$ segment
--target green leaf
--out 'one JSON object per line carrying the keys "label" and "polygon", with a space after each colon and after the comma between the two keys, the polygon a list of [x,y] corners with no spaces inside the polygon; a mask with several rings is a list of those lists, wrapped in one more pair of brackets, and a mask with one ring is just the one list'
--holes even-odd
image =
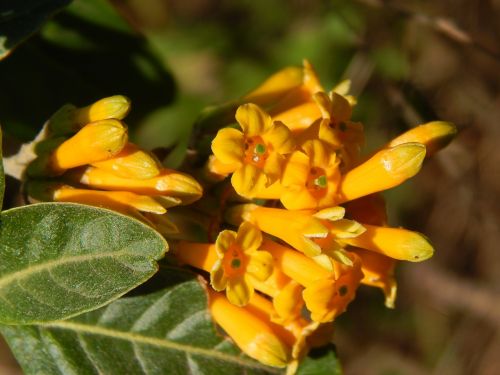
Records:
{"label": "green leaf", "polygon": [[[240,354],[231,342],[216,332],[207,309],[206,295],[198,280],[192,278],[171,284],[167,287],[146,295],[122,298],[100,309],[69,320],[34,326],[1,326],[1,330],[26,374],[200,374],[256,374],[275,373],[279,371],[261,364]],[[180,272],[174,268],[170,268],[170,274]]]}
{"label": "green leaf", "polygon": [[8,56],[13,48],[39,29],[44,22],[56,11],[61,8],[70,3],[71,0],[25,0],[21,1],[11,1],[0,6],[0,60]]}
{"label": "green leaf", "polygon": [[167,247],[165,240],[154,230],[138,221],[111,211],[82,205],[64,203],[43,203],[8,210],[1,213],[0,242],[0,322],[6,324],[22,324],[51,321],[66,318],[98,308],[115,299],[149,279],[158,269],[156,262],[162,257]]}
{"label": "green leaf", "polygon": [[342,371],[339,360],[337,358],[334,345],[330,345],[325,347],[315,349],[309,353],[309,356],[303,360],[297,371],[297,375],[341,375]]}
{"label": "green leaf", "polygon": [[2,130],[0,126],[0,210],[1,210],[3,202],[4,195],[5,189],[5,177],[3,164],[3,160],[2,139]]}

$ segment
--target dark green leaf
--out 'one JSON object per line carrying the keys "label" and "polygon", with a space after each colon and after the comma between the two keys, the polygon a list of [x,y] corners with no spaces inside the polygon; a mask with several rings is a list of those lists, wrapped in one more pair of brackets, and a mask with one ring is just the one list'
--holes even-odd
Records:
{"label": "dark green leaf", "polygon": [[8,56],[12,49],[18,44],[27,38],[33,33],[39,29],[44,22],[57,10],[70,3],[71,0],[10,0],[0,5],[0,60]]}
{"label": "dark green leaf", "polygon": [[5,177],[3,165],[3,160],[2,139],[2,130],[0,127],[0,210],[1,210],[3,202],[4,195],[5,189]]}
{"label": "dark green leaf", "polygon": [[110,211],[76,204],[42,203],[1,212],[0,243],[0,322],[7,324],[22,324],[62,319],[95,309],[117,298],[150,278],[157,270],[156,261],[162,257],[167,247],[165,240],[155,231],[138,221]]}
{"label": "dark green leaf", "polygon": [[[69,320],[34,326],[2,326],[1,330],[26,374],[180,374],[250,374],[278,372],[244,356],[228,341],[216,332],[207,310],[206,295],[198,281],[192,278],[174,284],[153,293],[141,296],[122,298],[100,309]],[[171,273],[177,272],[173,267]]]}
{"label": "dark green leaf", "polygon": [[309,353],[309,356],[302,362],[297,371],[297,375],[341,375],[342,373],[340,363],[336,355],[335,348],[332,344],[325,347],[315,349]]}

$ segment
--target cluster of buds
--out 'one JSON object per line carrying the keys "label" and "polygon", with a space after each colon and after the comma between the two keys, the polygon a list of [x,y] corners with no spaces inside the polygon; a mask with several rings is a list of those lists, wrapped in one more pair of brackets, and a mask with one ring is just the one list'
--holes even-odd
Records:
{"label": "cluster of buds", "polygon": [[[31,200],[76,202],[109,208],[132,216],[149,224],[170,240],[172,260],[195,269],[209,280],[208,294],[210,311],[214,319],[247,355],[267,365],[287,368],[288,373],[294,373],[300,361],[312,347],[324,345],[330,341],[335,319],[347,309],[361,283],[383,289],[386,307],[394,307],[397,287],[393,272],[397,261],[422,261],[432,256],[434,249],[421,233],[388,226],[384,201],[379,192],[399,185],[419,171],[425,158],[445,146],[457,132],[451,123],[435,121],[413,128],[366,157],[360,154],[364,139],[363,125],[350,119],[357,100],[348,94],[349,84],[345,81],[327,93],[322,87],[311,65],[307,61],[302,68],[290,67],[278,72],[245,97],[221,107],[214,120],[202,115],[204,121],[215,123],[217,132],[211,143],[212,153],[198,174],[206,185],[204,194],[199,183],[189,175],[162,167],[155,156],[128,142],[127,129],[122,120],[129,111],[130,102],[122,96],[106,98],[84,108],[66,105],[47,122],[45,139],[36,146],[37,157],[27,169],[27,194]],[[207,217],[206,242],[193,242],[188,233],[174,233],[179,229],[167,218],[166,209],[173,206],[190,204],[200,199],[189,212]],[[223,191],[218,213],[204,212],[203,202],[213,201],[214,191]]]}
{"label": "cluster of buds", "polygon": [[86,107],[78,108],[69,104],[64,106],[49,119],[44,128],[42,140],[36,143],[35,150],[37,157],[31,162],[26,171],[27,176],[26,191],[30,202],[41,201],[70,202],[86,204],[111,209],[136,218],[150,225],[165,235],[176,233],[177,227],[165,216],[167,208],[178,205],[191,203],[202,197],[202,188],[198,182],[189,175],[165,168],[161,164],[153,154],[142,149],[128,140],[128,130],[123,120],[130,110],[130,102],[128,98],[118,95],[102,99]]}

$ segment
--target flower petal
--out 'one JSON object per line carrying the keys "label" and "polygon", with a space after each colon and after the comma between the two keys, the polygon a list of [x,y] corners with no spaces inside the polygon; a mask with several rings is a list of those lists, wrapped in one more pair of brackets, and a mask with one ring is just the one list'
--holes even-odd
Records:
{"label": "flower petal", "polygon": [[262,242],[262,234],[259,228],[247,221],[244,221],[240,226],[236,238],[236,244],[242,249],[244,253],[250,254],[258,249]]}
{"label": "flower petal", "polygon": [[280,200],[283,205],[289,210],[315,209],[318,207],[318,202],[310,192],[304,187],[294,189],[292,188],[284,189],[281,196]]}
{"label": "flower petal", "polygon": [[331,113],[335,121],[340,122],[349,120],[352,114],[352,108],[348,100],[343,96],[331,90],[330,95],[331,109]]}
{"label": "flower petal", "polygon": [[224,164],[235,164],[235,170],[237,166],[241,165],[244,158],[244,136],[242,132],[236,129],[230,128],[224,128],[219,130],[211,145],[212,151],[219,161]]}
{"label": "flower petal", "polygon": [[273,258],[270,252],[260,250],[252,253],[249,257],[250,257],[249,262],[247,266],[247,272],[252,276],[261,281],[268,279],[272,272],[273,268]]}
{"label": "flower petal", "polygon": [[285,324],[299,317],[300,317],[301,311],[304,304],[302,297],[303,288],[300,284],[293,280],[292,280],[285,286],[279,292],[273,299],[273,306],[276,312],[276,316],[271,319],[278,323]]}
{"label": "flower petal", "polygon": [[244,306],[247,304],[254,293],[254,289],[250,282],[248,278],[244,276],[240,276],[229,279],[227,284],[226,291],[226,295],[229,301],[233,304],[237,306]]}
{"label": "flower petal", "polygon": [[280,154],[286,154],[292,152],[295,148],[295,143],[290,130],[286,125],[279,121],[275,121],[271,127],[262,137],[265,141],[273,146],[274,150]]}
{"label": "flower petal", "polygon": [[325,144],[319,140],[312,140],[304,143],[302,147],[305,152],[309,158],[311,166],[316,166],[325,169],[330,166],[331,162],[332,154],[335,158],[335,154],[329,150],[327,148]]}
{"label": "flower petal", "polygon": [[210,283],[212,286],[214,290],[219,291],[226,289],[228,280],[226,276],[224,271],[224,267],[222,265],[222,260],[217,260],[214,264],[214,265],[210,273]]}
{"label": "flower petal", "polygon": [[281,179],[282,173],[282,169],[284,162],[284,157],[276,152],[272,152],[265,161],[263,169],[266,175],[268,180],[266,186],[266,188],[273,184]]}
{"label": "flower petal", "polygon": [[247,198],[251,199],[257,196],[259,192],[265,188],[268,180],[263,170],[260,169],[253,165],[249,164],[245,164],[234,172],[231,178],[231,182],[236,192],[240,195]]}
{"label": "flower petal", "polygon": [[251,103],[250,103],[239,106],[236,112],[236,120],[240,125],[242,129],[245,136],[250,137],[258,135],[262,135],[270,126],[271,128],[272,121],[271,117],[258,106]]}
{"label": "flower petal", "polygon": [[283,187],[300,186],[304,186],[307,180],[310,168],[309,157],[300,151],[294,151],[289,157],[288,161],[286,162],[281,181]]}
{"label": "flower petal", "polygon": [[235,242],[236,238],[236,232],[229,230],[224,230],[219,233],[215,243],[215,247],[217,254],[219,258],[222,258],[232,244]]}
{"label": "flower petal", "polygon": [[324,119],[331,119],[332,111],[332,103],[328,95],[324,92],[318,92],[313,95],[314,102],[315,101],[319,108]]}

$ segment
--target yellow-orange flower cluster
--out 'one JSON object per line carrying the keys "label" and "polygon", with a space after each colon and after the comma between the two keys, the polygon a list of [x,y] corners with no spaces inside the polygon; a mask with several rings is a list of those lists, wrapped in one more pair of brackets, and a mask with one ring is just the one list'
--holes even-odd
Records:
{"label": "yellow-orange flower cluster", "polygon": [[[238,261],[239,289],[244,298],[238,298],[235,304],[247,314],[256,295],[264,296],[273,306],[265,318],[291,332],[297,319],[305,319],[310,333],[321,327],[330,325],[354,298],[359,284],[365,284],[383,289],[388,307],[394,307],[397,287],[394,275],[395,261],[423,261],[433,255],[433,247],[421,233],[387,226],[384,200],[378,193],[401,184],[419,171],[426,156],[445,146],[456,134],[453,124],[437,121],[418,126],[391,141],[369,156],[362,156],[360,152],[364,137],[362,124],[351,120],[355,98],[347,95],[348,83],[344,82],[329,92],[322,88],[311,65],[305,61],[303,69],[287,68],[277,73],[241,100],[235,112],[237,127],[225,127],[219,130],[212,143],[213,154],[206,164],[207,175],[218,181],[230,176],[230,183],[239,197],[256,202],[228,204],[223,216],[228,224],[241,226],[236,237],[242,238],[252,227],[252,237],[257,243],[247,249],[260,248],[260,262]],[[217,261],[217,244],[183,242],[176,248],[178,258],[183,262],[211,273],[212,286],[219,291],[220,257]],[[274,344],[274,365],[284,365],[282,346]],[[241,239],[238,250],[225,256],[231,259],[246,252]],[[247,349],[248,354],[266,363],[273,364],[254,353]],[[228,301],[235,303],[234,292],[227,290]],[[288,365],[298,358],[289,355]],[[286,342],[285,335],[278,335]]]}
{"label": "yellow-orange flower cluster", "polygon": [[[348,94],[349,82],[343,82],[331,91],[324,91],[310,63],[305,62],[303,68],[288,67],[272,76],[252,92],[222,108],[234,116],[237,126],[222,123],[211,144],[212,153],[200,175],[207,180],[206,199],[198,182],[186,174],[164,168],[153,155],[128,142],[127,129],[122,120],[129,110],[130,102],[122,96],[106,98],[84,108],[66,105],[50,119],[46,127],[48,137],[36,146],[37,157],[28,168],[27,192],[31,199],[76,202],[110,208],[147,222],[173,241],[173,255],[176,262],[193,267],[206,277],[211,286],[208,292],[210,310],[214,319],[246,354],[267,365],[287,368],[292,374],[310,348],[330,342],[334,320],[347,309],[361,283],[376,287],[384,291],[386,307],[394,307],[397,285],[393,274],[396,261],[422,261],[432,256],[434,249],[422,234],[407,229],[388,227],[384,201],[379,192],[399,185],[420,171],[424,158],[445,146],[455,134],[455,127],[450,123],[435,121],[411,129],[367,156],[360,154],[364,139],[363,126],[351,119],[356,99]],[[172,237],[175,226],[165,218],[166,207],[192,203],[202,197],[192,212],[205,213],[207,238],[211,238],[214,217],[217,237],[214,241],[196,242],[186,233]],[[222,194],[219,212],[206,212],[214,207],[211,186],[222,182],[234,190],[233,194]]]}

